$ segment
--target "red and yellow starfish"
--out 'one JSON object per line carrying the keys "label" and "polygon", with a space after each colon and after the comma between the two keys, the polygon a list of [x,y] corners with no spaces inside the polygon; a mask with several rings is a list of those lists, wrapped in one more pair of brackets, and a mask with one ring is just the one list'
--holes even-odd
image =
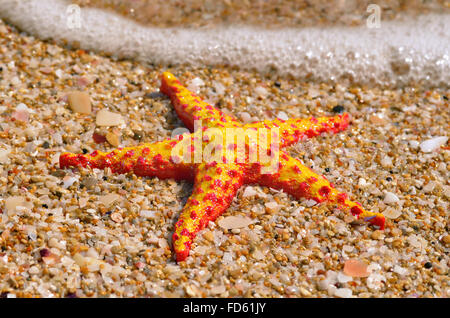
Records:
{"label": "red and yellow starfish", "polygon": [[[173,245],[177,261],[184,261],[187,257],[195,235],[206,226],[209,221],[213,221],[227,209],[239,188],[245,184],[257,184],[285,191],[296,198],[305,197],[320,202],[329,202],[383,229],[385,221],[383,214],[366,211],[359,203],[349,200],[346,194],[339,191],[324,177],[316,174],[297,159],[293,158],[286,153],[272,148],[277,142],[281,149],[297,142],[303,138],[309,138],[325,132],[337,133],[349,125],[348,113],[332,117],[263,121],[245,125],[202,100],[183,86],[171,73],[165,72],[162,76],[160,91],[169,96],[179,117],[193,133],[180,135],[175,138],[153,143],[149,143],[134,147],[120,148],[107,153],[96,151],[88,155],[64,153],[60,156],[60,168],[78,166],[102,169],[108,167],[115,173],[125,173],[132,172],[137,175],[193,181],[194,185],[193,192],[176,223],[173,238]],[[231,131],[236,135],[224,142],[219,136],[229,136]],[[194,131],[196,120],[202,120],[201,128]],[[242,136],[245,143],[238,144],[235,139]],[[176,149],[188,149],[179,157]],[[270,147],[261,144],[263,139],[269,141]],[[207,161],[202,154],[209,152],[211,156]],[[271,161],[262,162],[263,156]]]}

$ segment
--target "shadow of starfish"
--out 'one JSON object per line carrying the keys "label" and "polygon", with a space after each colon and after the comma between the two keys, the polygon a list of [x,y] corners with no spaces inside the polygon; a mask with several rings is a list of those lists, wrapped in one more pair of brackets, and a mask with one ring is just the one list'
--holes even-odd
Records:
{"label": "shadow of starfish", "polygon": [[[383,214],[366,211],[359,203],[349,200],[346,194],[339,191],[324,177],[317,174],[300,162],[283,151],[273,150],[274,145],[282,148],[293,144],[304,138],[310,138],[325,132],[337,133],[349,125],[349,117],[347,113],[332,117],[280,120],[268,120],[247,124],[241,124],[235,119],[203,101],[187,89],[169,72],[164,72],[162,76],[160,91],[169,97],[179,117],[192,133],[159,142],[143,144],[135,147],[119,148],[107,153],[95,151],[89,155],[64,153],[60,157],[60,167],[78,166],[102,169],[108,167],[115,173],[125,173],[132,172],[138,175],[194,181],[193,191],[176,223],[173,238],[173,245],[177,262],[185,260],[188,256],[191,245],[196,234],[207,225],[209,221],[213,221],[227,209],[239,188],[245,184],[257,184],[285,191],[296,198],[305,197],[316,201],[332,203],[383,230],[385,221]],[[217,137],[228,135],[230,131],[235,133],[233,140],[224,142]],[[240,144],[236,143],[234,137],[244,136],[244,143]],[[197,121],[201,121],[200,129],[194,130]],[[180,149],[185,150],[180,157],[176,152]],[[250,160],[257,152],[259,160]],[[209,160],[204,160],[204,154],[209,152]],[[262,163],[263,155],[270,159]],[[262,140],[269,140],[270,148]],[[256,139],[251,138],[252,132],[256,133]]]}

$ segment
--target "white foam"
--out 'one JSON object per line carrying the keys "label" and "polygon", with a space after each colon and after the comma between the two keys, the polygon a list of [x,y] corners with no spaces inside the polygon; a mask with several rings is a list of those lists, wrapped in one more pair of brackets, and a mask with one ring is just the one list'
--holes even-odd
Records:
{"label": "white foam", "polygon": [[420,82],[426,87],[434,86],[449,87],[450,79],[450,15],[424,15],[415,20],[399,22],[381,22],[381,29],[370,29],[365,26],[359,27],[344,27],[271,30],[249,27],[220,27],[210,30],[176,28],[172,29],[164,29],[142,26],[114,14],[96,9],[86,8],[81,9],[81,28],[70,29],[67,24],[68,15],[67,10],[68,2],[63,0],[0,0],[0,17],[26,31],[42,39],[66,40],[70,43],[77,42],[85,49],[111,53],[122,57],[135,58],[144,62],[168,65],[185,64],[213,66],[223,64],[235,65],[245,69],[254,69],[264,72],[274,70],[283,75],[290,74],[300,79],[335,82],[350,78],[361,84],[375,84],[401,86],[411,82]]}

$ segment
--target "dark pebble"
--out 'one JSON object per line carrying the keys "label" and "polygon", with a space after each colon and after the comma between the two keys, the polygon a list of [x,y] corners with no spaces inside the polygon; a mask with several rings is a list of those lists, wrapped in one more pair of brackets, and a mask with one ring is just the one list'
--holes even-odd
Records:
{"label": "dark pebble", "polygon": [[43,204],[42,207],[48,209],[48,205],[47,204]]}
{"label": "dark pebble", "polygon": [[141,131],[135,131],[133,137],[134,140],[136,140],[140,141],[143,137],[143,132]]}
{"label": "dark pebble", "polygon": [[424,266],[426,269],[430,269],[432,267],[432,263],[430,262],[426,262],[424,265]]}
{"label": "dark pebble", "polygon": [[277,81],[273,83],[275,84],[274,85],[279,88],[281,87],[281,83]]}
{"label": "dark pebble", "polygon": [[330,172],[330,168],[326,167],[328,168],[325,168],[325,170],[328,174]]}
{"label": "dark pebble", "polygon": [[105,182],[108,178],[107,176],[103,176],[102,178]]}
{"label": "dark pebble", "polygon": [[392,182],[392,178],[391,177],[387,177],[386,180],[390,182],[391,180]]}
{"label": "dark pebble", "polygon": [[345,109],[343,106],[339,105],[338,105],[334,107],[333,107],[332,111],[335,113],[343,113]]}
{"label": "dark pebble", "polygon": [[50,148],[50,145],[48,141],[45,141],[43,144],[43,148],[47,149]]}
{"label": "dark pebble", "polygon": [[165,97],[165,95],[163,93],[159,92],[151,92],[153,93],[148,93],[144,96],[147,98],[149,98],[153,99]]}
{"label": "dark pebble", "polygon": [[445,95],[443,95],[443,98],[444,100],[448,100],[448,97]]}
{"label": "dark pebble", "polygon": [[82,150],[83,154],[87,154],[88,152],[88,150],[84,148]]}
{"label": "dark pebble", "polygon": [[50,256],[50,250],[46,248],[44,248],[39,251],[41,252],[39,252],[41,257],[46,257]]}

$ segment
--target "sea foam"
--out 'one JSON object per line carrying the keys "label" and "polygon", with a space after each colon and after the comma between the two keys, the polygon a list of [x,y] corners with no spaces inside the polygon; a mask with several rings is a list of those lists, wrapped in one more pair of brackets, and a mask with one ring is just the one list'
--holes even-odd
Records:
{"label": "sea foam", "polygon": [[166,65],[189,64],[195,66],[231,65],[262,72],[276,72],[283,76],[289,74],[299,79],[329,82],[337,82],[348,80],[362,84],[389,86],[401,86],[416,82],[427,87],[450,87],[450,15],[441,14],[423,15],[411,20],[385,22],[381,19],[380,28],[370,28],[366,26],[348,27],[265,29],[254,27],[221,26],[210,29],[164,28],[146,27],[112,13],[92,8],[82,8],[80,12],[81,22],[79,28],[68,22],[74,14],[68,7],[70,2],[62,0],[0,0],[0,18],[42,39],[66,40],[70,43],[76,42],[84,49],[105,52],[122,57],[133,58],[143,62]]}

